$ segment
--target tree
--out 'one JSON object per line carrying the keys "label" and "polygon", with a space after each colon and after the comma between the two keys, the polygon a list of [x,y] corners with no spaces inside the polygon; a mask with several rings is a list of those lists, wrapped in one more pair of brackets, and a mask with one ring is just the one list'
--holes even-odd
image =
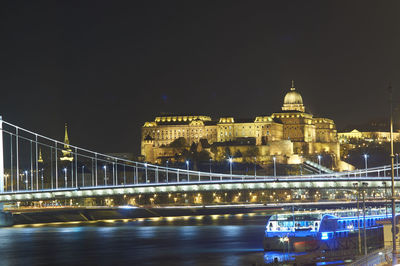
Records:
{"label": "tree", "polygon": [[197,144],[194,142],[193,142],[190,147],[190,150],[189,150],[191,154],[193,154],[197,153]]}
{"label": "tree", "polygon": [[174,148],[184,148],[188,146],[186,139],[184,137],[180,137],[176,139],[169,144],[169,147]]}
{"label": "tree", "polygon": [[226,159],[229,158],[233,157],[232,156],[231,152],[229,148],[230,147],[225,147],[225,151],[224,154]]}
{"label": "tree", "polygon": [[247,157],[255,157],[259,155],[259,151],[258,147],[254,146],[251,146],[251,147],[247,149],[244,156]]}
{"label": "tree", "polygon": [[209,161],[209,160],[211,157],[209,152],[205,150],[203,150],[199,152],[197,157],[198,157],[199,162]]}
{"label": "tree", "polygon": [[240,150],[236,150],[233,157],[236,158],[241,158],[242,156],[242,154]]}

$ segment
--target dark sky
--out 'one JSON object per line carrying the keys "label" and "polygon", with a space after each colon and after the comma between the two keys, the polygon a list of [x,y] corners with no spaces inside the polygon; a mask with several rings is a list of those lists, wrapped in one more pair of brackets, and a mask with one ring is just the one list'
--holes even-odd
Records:
{"label": "dark sky", "polygon": [[400,89],[400,1],[142,1],[97,1],[0,1],[0,112],[5,120],[53,138],[62,139],[64,122],[69,122],[71,144],[103,152],[139,152],[141,125],[162,112],[185,114],[206,114],[215,118],[226,115],[243,118],[267,115],[280,110],[284,95],[290,86],[290,80],[294,79],[308,110],[317,116],[333,118],[339,127],[364,122],[372,118],[386,116],[388,107],[386,89],[390,81],[395,91]]}

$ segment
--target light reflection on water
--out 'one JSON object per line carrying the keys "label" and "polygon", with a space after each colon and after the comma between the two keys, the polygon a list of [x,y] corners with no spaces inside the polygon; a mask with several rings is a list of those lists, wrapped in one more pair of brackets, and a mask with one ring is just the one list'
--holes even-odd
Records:
{"label": "light reflection on water", "polygon": [[307,254],[305,253],[292,253],[271,251],[269,252],[265,252],[264,255],[264,262],[267,263],[274,263],[281,262],[294,261],[296,257],[297,256]]}
{"label": "light reflection on water", "polygon": [[64,225],[18,228],[8,228],[0,229],[0,251],[1,265],[121,265],[125,264],[138,265],[262,265],[265,257],[262,247],[262,243],[266,217],[259,215],[253,216],[226,216],[215,217],[205,216],[200,218],[162,219],[136,221],[112,223],[99,223],[83,225]]}

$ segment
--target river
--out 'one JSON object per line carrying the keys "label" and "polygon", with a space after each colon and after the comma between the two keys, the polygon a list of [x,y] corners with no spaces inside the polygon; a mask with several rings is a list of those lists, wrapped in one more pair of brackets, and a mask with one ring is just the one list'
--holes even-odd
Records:
{"label": "river", "polygon": [[266,219],[263,215],[250,214],[242,215],[196,216],[173,218],[160,218],[119,221],[108,221],[79,224],[71,224],[33,225],[25,227],[0,228],[0,265],[144,265],[264,265],[274,253],[263,253],[262,242]]}

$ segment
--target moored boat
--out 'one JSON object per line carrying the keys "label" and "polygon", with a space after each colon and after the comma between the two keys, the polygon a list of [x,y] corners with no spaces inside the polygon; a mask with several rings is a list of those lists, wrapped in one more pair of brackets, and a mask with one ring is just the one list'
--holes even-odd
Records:
{"label": "moored boat", "polygon": [[377,239],[382,237],[382,226],[377,221],[392,217],[384,213],[384,209],[369,210],[365,216],[357,213],[357,210],[336,211],[326,212],[300,212],[286,213],[273,215],[269,218],[266,226],[264,239],[263,243],[265,252],[275,250],[286,252],[292,251],[301,252],[315,250],[321,248],[326,250],[351,249],[356,248],[357,244],[358,230],[366,229],[368,239]]}

